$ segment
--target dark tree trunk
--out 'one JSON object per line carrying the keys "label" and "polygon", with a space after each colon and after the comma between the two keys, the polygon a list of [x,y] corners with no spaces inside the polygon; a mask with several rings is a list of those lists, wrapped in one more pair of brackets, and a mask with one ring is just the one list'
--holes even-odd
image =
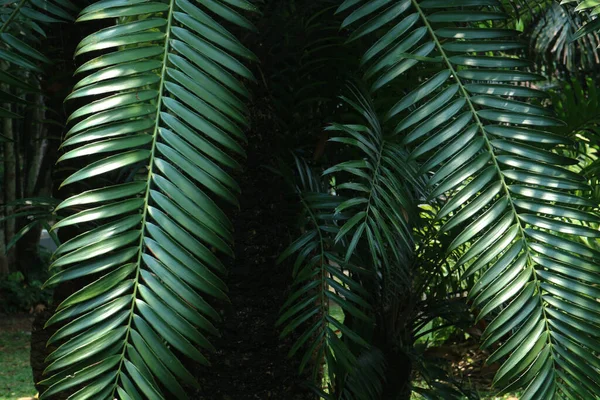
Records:
{"label": "dark tree trunk", "polygon": [[[9,141],[4,144],[4,185],[3,189],[4,193],[4,204],[13,203],[16,199],[17,177],[16,172],[17,166],[15,154],[15,144],[14,142],[15,136],[13,120],[6,117],[3,122],[3,134]],[[8,242],[12,239],[15,233],[16,222],[14,218],[10,218],[4,221],[4,227],[5,241]],[[14,262],[15,260],[14,249],[10,249],[6,254],[6,260],[8,268],[11,272],[16,270]],[[11,215],[14,211],[14,206],[6,206],[4,210],[6,216]],[[10,104],[7,104],[9,110],[11,110]]]}
{"label": "dark tree trunk", "polygon": [[408,356],[400,351],[388,350],[384,352],[386,363],[385,381],[382,399],[389,400],[408,400],[411,396],[411,391],[410,387],[412,368],[411,362]]}
{"label": "dark tree trunk", "polygon": [[[45,196],[51,192],[50,182],[46,180],[46,171],[41,170],[43,159],[48,147],[46,138],[47,130],[42,123],[45,118],[45,103],[42,94],[32,94],[29,99],[36,105],[26,115],[26,123],[24,124],[26,144],[22,149],[24,156],[20,161],[23,179],[22,188],[23,192],[20,196],[24,198]],[[28,278],[32,274],[40,275],[41,269],[44,267],[38,250],[42,226],[38,224],[28,231],[16,244],[16,268]],[[17,222],[17,231],[32,221],[21,217]],[[44,182],[38,185],[39,180]]]}
{"label": "dark tree trunk", "polygon": [[291,282],[291,272],[289,268],[276,265],[276,259],[290,242],[288,228],[296,214],[288,210],[293,201],[285,196],[287,185],[264,166],[273,164],[280,151],[275,148],[278,132],[268,98],[260,98],[255,100],[251,110],[252,126],[251,131],[247,133],[249,142],[246,170],[237,178],[242,189],[241,209],[233,215],[236,259],[232,262],[228,279],[230,305],[223,305],[223,316],[222,337],[214,343],[218,352],[210,357],[212,367],[199,369],[197,375],[203,389],[198,395],[198,399],[215,400],[278,399],[294,400],[311,399],[315,397],[303,386],[307,378],[298,375],[299,359],[288,359],[287,354],[293,343],[293,338],[279,340],[280,331],[274,327],[281,308],[287,296],[287,290]]}
{"label": "dark tree trunk", "polygon": [[382,351],[386,365],[382,399],[389,400],[409,400],[411,396],[411,387],[413,368],[411,357],[406,353],[411,351],[414,341],[414,337],[412,333],[412,320],[410,316],[414,314],[414,304],[407,286],[402,290],[397,290],[382,297],[382,302],[379,308],[380,312],[378,316],[374,334],[374,345]]}

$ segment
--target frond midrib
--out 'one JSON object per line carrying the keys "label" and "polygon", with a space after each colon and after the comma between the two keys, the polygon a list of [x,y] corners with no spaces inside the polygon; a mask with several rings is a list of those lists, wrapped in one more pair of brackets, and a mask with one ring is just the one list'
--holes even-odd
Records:
{"label": "frond midrib", "polygon": [[[510,211],[513,215],[519,230],[520,239],[524,245],[524,249],[527,259],[527,265],[533,269],[533,281],[536,288],[543,319],[544,317],[545,331],[550,332],[551,330],[543,300],[541,293],[541,283],[536,275],[531,254],[529,243],[525,234],[525,229],[520,219],[511,193],[505,179],[490,141],[469,94],[452,63],[450,61],[427,17],[416,0],[411,0],[412,3],[433,40],[435,45],[438,50],[443,61],[449,70],[454,80],[458,85],[463,98],[465,99],[484,140],[486,149],[489,153],[494,166],[501,183],[503,191],[510,205]],[[550,335],[548,335],[547,343],[553,353],[553,349]],[[555,357],[552,357],[554,368],[556,368]]]}
{"label": "frond midrib", "polygon": [[147,184],[144,196],[138,254],[136,265],[136,269],[133,287],[132,303],[130,309],[130,314],[127,323],[127,328],[123,344],[123,349],[116,376],[113,390],[111,395],[114,399],[124,362],[127,345],[132,328],[132,324],[139,285],[142,258],[144,251],[144,241],[152,182],[152,177],[157,144],[160,121],[160,116],[165,86],[165,79],[168,61],[169,48],[170,48],[169,42],[175,4],[175,0],[169,0],[169,9],[164,41],[165,47],[163,54],[163,64],[161,69],[156,108],[155,122],[148,166],[148,172],[146,180]]}
{"label": "frond midrib", "polygon": [[[312,223],[317,231],[319,241],[320,255],[320,290],[319,297],[321,312],[320,320],[321,330],[327,330],[328,323],[327,318],[329,311],[329,302],[326,296],[326,292],[328,289],[328,285],[326,280],[328,274],[326,270],[325,264],[327,260],[325,248],[325,241],[317,218],[312,209],[304,197],[303,192],[299,187],[296,187],[301,202],[308,212]],[[316,380],[318,371],[316,368],[314,372]],[[326,340],[325,337],[319,340]]]}
{"label": "frond midrib", "polygon": [[370,181],[370,186],[371,190],[369,192],[368,201],[366,207],[365,215],[365,219],[367,222],[371,212],[371,207],[374,195],[373,196],[374,191],[377,186],[379,179],[380,174],[379,172],[381,168],[381,162],[383,157],[383,153],[385,149],[386,142],[385,139],[380,137],[380,147],[378,152],[377,157],[375,168],[373,171],[373,178],[371,183]]}

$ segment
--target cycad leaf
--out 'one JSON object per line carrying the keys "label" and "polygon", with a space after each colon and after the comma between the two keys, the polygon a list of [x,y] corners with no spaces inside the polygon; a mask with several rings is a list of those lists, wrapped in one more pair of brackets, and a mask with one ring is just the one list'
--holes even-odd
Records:
{"label": "cycad leaf", "polygon": [[[192,375],[178,358],[182,354],[202,364],[209,364],[203,351],[214,350],[209,335],[219,334],[212,322],[221,318],[208,302],[208,296],[227,300],[225,283],[218,277],[226,270],[215,253],[231,256],[232,226],[215,199],[220,196],[235,204],[239,187],[226,170],[240,167],[232,152],[244,154],[240,143],[247,120],[243,100],[223,85],[242,92],[240,78],[252,78],[251,73],[237,58],[255,58],[219,21],[225,20],[250,28],[250,22],[230,5],[253,10],[249,2],[205,0],[193,4],[185,0],[172,0],[168,2],[105,0],[94,3],[81,12],[78,21],[116,18],[116,24],[86,37],[78,47],[78,54],[101,50],[109,52],[84,64],[77,72],[90,72],[76,86],[69,99],[95,100],[73,112],[69,121],[73,124],[63,145],[69,150],[60,160],[66,163],[75,158],[86,163],[62,184],[86,184],[89,189],[64,201],[56,210],[72,212],[54,227],[77,226],[82,233],[59,248],[50,269],[55,272],[47,286],[86,276],[88,284],[61,303],[50,324],[63,323],[50,342],[65,342],[47,358],[53,362],[45,382],[53,384],[41,397],[46,398],[61,391],[79,387],[73,398],[105,398],[142,399],[187,398],[182,383],[198,386]],[[62,378],[65,371],[77,378],[71,382]],[[113,186],[101,186],[108,180]],[[29,49],[18,47],[23,54]]]}
{"label": "cycad leaf", "polygon": [[[524,389],[524,398],[563,398],[562,386],[584,398],[596,392],[600,374],[595,366],[596,326],[600,321],[597,311],[597,294],[592,282],[598,281],[597,257],[581,238],[598,236],[594,203],[581,194],[589,190],[582,176],[564,167],[578,163],[553,150],[558,145],[570,145],[569,141],[545,131],[546,127],[563,125],[546,109],[526,99],[544,98],[544,93],[521,84],[545,78],[525,70],[529,63],[516,57],[507,57],[510,51],[522,48],[523,44],[514,40],[519,32],[484,27],[483,21],[504,20],[499,2],[409,0],[401,12],[388,15],[373,38],[364,58],[365,78],[371,86],[371,95],[381,97],[398,96],[397,80],[419,78],[417,87],[384,112],[388,119],[382,130],[394,133],[413,149],[412,159],[421,165],[431,196],[444,205],[438,215],[443,231],[452,233],[449,249],[458,260],[455,266],[475,282],[470,295],[479,317],[496,316],[484,334],[485,347],[507,334],[512,335],[492,357],[492,362],[508,356],[494,382],[499,388]],[[343,26],[350,26],[360,18],[365,27],[383,21],[377,0],[349,1],[339,8],[348,15]],[[426,43],[434,43],[435,60],[421,60],[415,57]],[[558,333],[556,317],[583,340],[577,340],[574,335]],[[347,171],[366,180],[373,169],[356,171]],[[412,65],[410,78],[405,74],[407,61]],[[364,28],[357,33],[368,43]],[[425,67],[415,71],[415,65],[427,63]]]}
{"label": "cycad leaf", "polygon": [[[312,376],[315,383],[321,368],[321,362],[328,362],[330,378],[335,375],[334,368],[329,362],[327,355],[333,353],[339,360],[343,359],[347,374],[356,364],[356,359],[351,349],[355,345],[368,348],[368,343],[356,332],[332,314],[332,309],[341,310],[357,318],[370,320],[367,315],[370,305],[365,299],[366,293],[358,283],[354,281],[347,262],[328,249],[335,240],[338,229],[331,225],[330,217],[322,213],[352,207],[352,203],[344,202],[336,196],[326,193],[318,175],[302,160],[297,157],[296,162],[299,179],[295,179],[291,174],[285,175],[293,186],[299,198],[307,217],[306,232],[290,245],[279,258],[281,262],[295,255],[294,276],[295,280],[291,294],[283,305],[277,325],[282,327],[282,336],[286,336],[296,330],[303,330],[289,352],[289,357],[293,356],[305,347],[305,351],[300,366],[300,373],[304,370],[309,359],[313,357],[319,361],[312,363]],[[344,341],[339,341],[338,335],[344,336]],[[314,193],[310,190],[321,190]],[[296,180],[302,182],[296,185]]]}

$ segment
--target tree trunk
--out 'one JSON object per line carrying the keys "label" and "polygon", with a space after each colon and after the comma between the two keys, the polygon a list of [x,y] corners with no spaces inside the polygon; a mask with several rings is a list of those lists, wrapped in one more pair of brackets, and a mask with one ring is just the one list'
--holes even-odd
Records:
{"label": "tree trunk", "polygon": [[41,122],[45,119],[44,100],[42,94],[34,94],[34,102],[36,106],[31,113],[31,122],[28,128],[27,137],[29,138],[32,145],[27,147],[27,161],[25,167],[24,197],[37,196],[41,194],[36,192],[37,183],[40,177],[42,162],[48,147],[48,143],[46,137],[47,130]]}
{"label": "tree trunk", "polygon": [[[58,61],[53,66],[51,73],[44,76],[40,83],[43,95],[39,99],[48,110],[62,122],[66,121],[65,110],[63,101],[76,81],[73,75],[76,65],[72,57],[79,42],[85,31],[93,32],[99,29],[102,22],[91,22],[86,28],[73,24],[51,24],[48,28],[48,39],[44,41],[43,45],[56,50],[53,58]],[[64,199],[71,195],[70,188],[60,190],[52,185],[52,182],[62,182],[68,172],[57,173],[55,177],[53,168],[58,156],[59,139],[63,134],[63,128],[57,124],[43,124],[44,128],[39,145],[39,157],[33,156],[34,163],[27,172],[25,186],[26,193],[32,193],[36,196],[52,195],[55,199]],[[42,379],[42,373],[45,367],[44,360],[54,348],[46,347],[46,341],[53,333],[56,327],[44,330],[43,326],[53,313],[53,307],[35,315],[34,326],[31,339],[31,363],[36,387],[39,391],[46,389],[36,384]],[[72,285],[61,285],[54,289],[53,300],[54,307],[77,289],[81,287],[80,282],[72,282]],[[60,229],[59,236],[62,242],[70,239],[80,232],[75,229]],[[34,116],[39,125],[45,119],[41,113],[42,117]],[[38,112],[45,113],[41,107]]]}
{"label": "tree trunk", "polygon": [[414,343],[411,320],[410,316],[414,311],[410,293],[402,291],[394,293],[388,293],[382,296],[374,334],[374,345],[382,351],[386,365],[382,398],[386,400],[409,400],[411,396],[411,385],[413,368],[411,360],[408,354]]}
{"label": "tree trunk", "polygon": [[[6,255],[6,241],[5,232],[4,228],[5,226],[4,222],[0,222],[0,280],[9,273],[8,262]],[[0,205],[0,218],[3,218],[5,214],[4,206],[4,188],[0,187]],[[0,162],[0,171],[3,167],[4,161],[3,158]]]}
{"label": "tree trunk", "polygon": [[[43,196],[49,193],[49,189],[43,185],[38,185],[38,181],[46,178],[46,174],[41,174],[41,167],[48,145],[46,138],[46,129],[41,122],[45,117],[43,96],[39,94],[33,94],[31,100],[35,105],[31,112],[27,113],[24,136],[28,142],[28,146],[24,149],[22,181],[23,197],[36,197]],[[17,269],[27,276],[40,273],[43,266],[38,249],[42,227],[41,225],[37,225],[19,240],[16,246],[16,261]],[[21,228],[31,221],[21,217],[17,222],[17,229]]]}
{"label": "tree trunk", "polygon": [[382,399],[389,400],[408,400],[411,396],[411,391],[410,386],[411,380],[412,366],[411,361],[408,356],[401,351],[397,351],[393,349],[384,349],[384,355],[386,362],[386,366],[385,381]]}
{"label": "tree trunk", "polygon": [[[3,122],[3,134],[9,141],[4,144],[4,204],[8,204],[16,200],[16,167],[15,146],[14,141],[15,135],[13,129],[13,119],[5,118]],[[5,242],[11,240],[15,233],[15,218],[10,218],[5,221],[4,231],[5,235]],[[6,256],[9,271],[15,270],[14,260],[15,260],[14,250],[10,250]],[[5,215],[8,216],[14,212],[14,207],[8,205],[5,209]],[[10,111],[10,105],[7,103],[8,108]]]}

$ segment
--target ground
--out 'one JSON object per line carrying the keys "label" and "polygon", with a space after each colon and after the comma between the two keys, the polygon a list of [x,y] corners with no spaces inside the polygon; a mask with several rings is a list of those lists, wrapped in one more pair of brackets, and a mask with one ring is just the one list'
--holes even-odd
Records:
{"label": "ground", "polygon": [[449,340],[441,346],[433,348],[430,350],[450,365],[452,377],[465,386],[476,392],[481,400],[518,400],[518,395],[512,393],[501,396],[494,396],[491,387],[491,383],[500,364],[486,365],[485,360],[489,357],[490,353],[479,348],[479,341],[472,338],[460,340]]}
{"label": "ground", "polygon": [[33,385],[33,379],[29,359],[32,316],[26,315],[27,314],[7,317],[0,315],[0,400],[12,400],[22,398],[29,398],[35,395],[36,391]]}

